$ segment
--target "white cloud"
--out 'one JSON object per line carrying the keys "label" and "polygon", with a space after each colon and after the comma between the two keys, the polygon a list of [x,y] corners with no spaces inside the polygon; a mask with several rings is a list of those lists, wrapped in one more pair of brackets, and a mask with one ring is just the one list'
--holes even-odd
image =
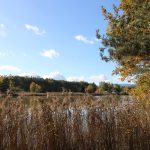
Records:
{"label": "white cloud", "polygon": [[88,78],[89,80],[96,83],[103,82],[109,82],[109,81],[105,75],[101,74],[99,75],[93,75]]}
{"label": "white cloud", "polygon": [[57,80],[66,80],[64,76],[59,72],[51,72],[51,73],[47,75],[45,75],[41,76],[45,79],[47,78]]}
{"label": "white cloud", "polygon": [[85,77],[83,76],[71,76],[67,78],[67,81],[75,81],[80,82],[78,81],[83,81],[91,83],[95,82],[93,83],[99,84],[99,82],[110,82],[110,80],[108,80],[106,76],[102,74],[98,75],[94,75]]}
{"label": "white cloud", "polygon": [[83,76],[78,77],[74,76],[71,76],[67,78],[67,81],[77,81],[77,82],[81,81],[85,81],[85,77]]}
{"label": "white cloud", "polygon": [[90,40],[86,37],[82,35],[76,35],[74,38],[79,41],[89,44],[94,44],[94,41]]}
{"label": "white cloud", "polygon": [[49,49],[47,50],[43,50],[40,54],[45,57],[47,57],[51,59],[58,57],[60,54],[56,51],[53,49]]}
{"label": "white cloud", "polygon": [[22,71],[17,67],[9,65],[3,65],[5,66],[0,66],[0,71],[12,71],[10,72],[14,71],[19,72]]}
{"label": "white cloud", "polygon": [[33,77],[41,77],[39,75],[34,72],[22,72],[24,73],[20,73],[19,76],[21,76],[26,77],[24,76]]}
{"label": "white cloud", "polygon": [[0,37],[1,37],[5,38],[7,35],[7,28],[4,24],[0,24]]}
{"label": "white cloud", "polygon": [[45,30],[41,30],[36,26],[31,25],[29,24],[25,24],[25,28],[28,30],[34,31],[33,32],[37,35],[42,35],[46,34],[46,31]]}

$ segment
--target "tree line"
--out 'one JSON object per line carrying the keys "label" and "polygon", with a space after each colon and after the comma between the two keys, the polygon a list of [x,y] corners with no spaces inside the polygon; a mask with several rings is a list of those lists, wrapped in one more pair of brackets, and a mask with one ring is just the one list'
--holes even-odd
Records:
{"label": "tree line", "polygon": [[9,91],[20,92],[34,92],[38,93],[43,92],[43,93],[48,92],[68,92],[66,91],[85,93],[95,93],[99,94],[110,93],[114,93],[119,94],[125,92],[124,88],[117,84],[105,83],[107,82],[101,82],[98,87],[95,83],[90,83],[82,81],[78,82],[70,82],[62,80],[45,79],[38,77],[29,77],[11,76],[0,76],[0,92],[2,93],[6,93],[9,89]]}

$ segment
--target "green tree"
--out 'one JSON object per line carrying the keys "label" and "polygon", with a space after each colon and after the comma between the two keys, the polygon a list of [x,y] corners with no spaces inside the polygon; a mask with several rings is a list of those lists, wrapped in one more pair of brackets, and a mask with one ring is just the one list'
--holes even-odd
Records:
{"label": "green tree", "polygon": [[[100,48],[100,55],[103,60],[108,61],[113,61],[117,63],[117,66],[113,73],[116,74],[120,74],[122,78],[122,80],[126,79],[130,80],[137,81],[141,76],[150,72],[150,23],[149,25],[150,17],[150,1],[148,0],[121,0],[119,7],[113,6],[114,8],[114,13],[107,12],[107,10],[103,7],[102,6],[102,11],[105,18],[108,22],[108,26],[106,31],[106,35],[102,36],[102,34],[101,36],[98,29],[97,34],[97,38],[102,40],[103,47]],[[147,80],[150,80],[149,76]]]}
{"label": "green tree", "polygon": [[[108,27],[106,33],[106,35],[102,37],[99,33],[99,31],[97,31],[97,38],[102,40],[104,47],[100,48],[100,54],[102,59],[106,61],[115,61],[118,65],[118,66],[114,72],[114,73],[118,73],[121,75],[122,79],[126,78],[131,79],[130,77],[134,77],[140,74],[150,71],[150,26],[149,22],[150,18],[150,1],[148,0],[121,0],[120,6],[118,8],[114,6],[114,14],[107,12],[107,11],[103,6],[102,8],[103,16],[104,14],[106,20],[108,20]],[[108,55],[106,56],[104,51],[108,51]]]}
{"label": "green tree", "polygon": [[104,82],[100,82],[99,85],[100,92],[101,91],[103,92],[108,91],[108,83]]}
{"label": "green tree", "polygon": [[107,92],[111,93],[113,90],[113,85],[111,83],[101,82],[100,81],[99,88],[101,92]]}
{"label": "green tree", "polygon": [[14,77],[13,76],[9,76],[8,78],[9,82],[9,88],[10,90],[14,88]]}
{"label": "green tree", "polygon": [[119,84],[115,84],[114,86],[113,84],[113,91],[118,94],[122,91],[121,86]]}
{"label": "green tree", "polygon": [[9,82],[8,78],[7,78],[4,76],[0,76],[0,91],[2,92],[6,92],[8,90],[9,86]]}

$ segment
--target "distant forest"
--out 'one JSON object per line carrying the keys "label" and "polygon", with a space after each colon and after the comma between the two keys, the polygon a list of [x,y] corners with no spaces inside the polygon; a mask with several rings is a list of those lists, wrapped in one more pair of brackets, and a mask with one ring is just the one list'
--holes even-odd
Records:
{"label": "distant forest", "polygon": [[94,83],[90,83],[82,81],[78,82],[70,82],[62,80],[45,79],[37,77],[30,77],[12,76],[0,76],[0,92],[3,93],[7,92],[9,90],[16,92],[37,92],[35,93],[42,92],[68,92],[79,92],[86,93],[84,92],[91,93],[95,93],[100,94],[105,92],[111,93],[115,93],[120,94],[120,93],[125,91],[124,88],[117,84],[113,84],[109,83],[101,82],[99,86],[98,86]]}

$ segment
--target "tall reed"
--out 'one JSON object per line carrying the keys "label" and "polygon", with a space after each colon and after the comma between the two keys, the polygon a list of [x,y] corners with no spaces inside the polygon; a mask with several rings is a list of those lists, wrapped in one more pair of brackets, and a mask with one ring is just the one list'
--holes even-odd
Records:
{"label": "tall reed", "polygon": [[27,97],[12,99],[11,98],[5,99],[1,99],[0,104],[0,149],[17,150],[17,149],[26,150],[35,149],[39,150],[43,149],[58,150],[129,150],[150,150],[150,106],[144,107],[139,103],[131,101],[127,101],[122,104],[121,100],[117,101],[114,97],[105,97],[103,101],[101,98],[96,98],[89,96],[82,96],[78,97],[74,96],[56,97],[58,96],[48,99],[40,97],[36,97],[31,99],[31,100]]}

